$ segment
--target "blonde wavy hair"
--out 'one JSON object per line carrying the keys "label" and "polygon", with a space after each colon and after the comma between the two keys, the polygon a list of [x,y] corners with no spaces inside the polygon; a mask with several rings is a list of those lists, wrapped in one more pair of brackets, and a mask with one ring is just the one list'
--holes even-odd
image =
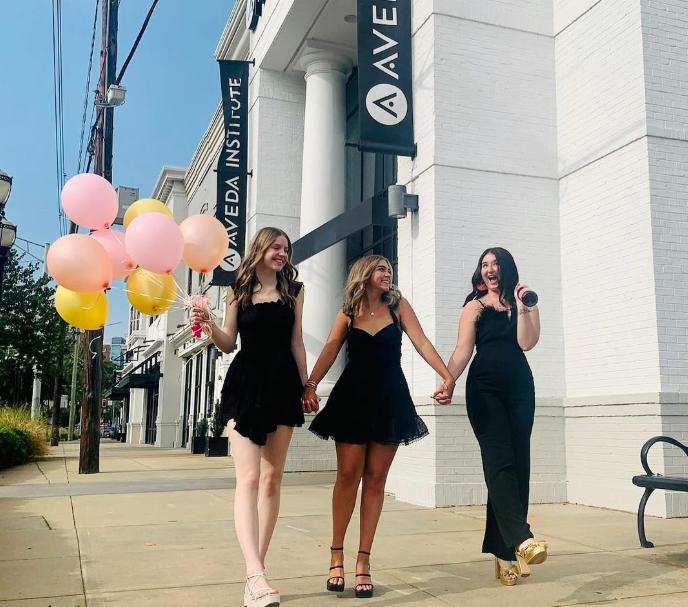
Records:
{"label": "blonde wavy hair", "polygon": [[[349,271],[344,292],[343,312],[348,316],[352,315],[356,315],[361,305],[362,299],[364,295],[367,282],[377,266],[383,261],[386,262],[392,273],[392,265],[386,257],[378,255],[368,255],[357,260],[351,267]],[[393,310],[399,305],[402,296],[396,285],[391,284],[389,292],[383,293],[382,299]]]}
{"label": "blonde wavy hair", "polygon": [[291,262],[292,244],[288,236],[283,230],[273,227],[267,227],[258,230],[251,240],[248,249],[237,272],[235,282],[233,286],[234,298],[240,308],[247,308],[251,303],[253,294],[257,287],[262,286],[256,275],[256,269],[267,251],[278,237],[282,236],[288,241],[288,259],[281,271],[277,273],[277,289],[280,294],[281,301],[292,308],[295,306],[297,289],[301,285],[297,281],[298,271]]}

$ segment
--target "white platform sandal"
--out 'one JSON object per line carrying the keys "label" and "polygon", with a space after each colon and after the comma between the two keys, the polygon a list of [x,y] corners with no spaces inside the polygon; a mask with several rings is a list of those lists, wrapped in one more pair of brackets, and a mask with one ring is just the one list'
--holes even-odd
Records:
{"label": "white platform sandal", "polygon": [[244,597],[244,607],[280,607],[280,596],[278,592],[264,595],[259,598],[254,598],[262,592],[275,590],[268,586],[257,589],[255,587],[259,579],[262,578],[267,582],[264,570],[263,572],[247,576],[246,581]]}

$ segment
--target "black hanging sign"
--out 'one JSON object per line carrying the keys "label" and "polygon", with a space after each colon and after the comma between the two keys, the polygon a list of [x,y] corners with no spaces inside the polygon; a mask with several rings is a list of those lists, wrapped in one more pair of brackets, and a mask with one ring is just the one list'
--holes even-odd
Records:
{"label": "black hanging sign", "polygon": [[248,107],[249,63],[244,61],[219,60],[225,136],[217,167],[217,194],[216,217],[225,226],[229,239],[229,248],[226,256],[219,266],[214,270],[211,285],[226,286],[234,282],[235,274],[243,258],[245,249],[248,159]]}
{"label": "black hanging sign", "polygon": [[262,14],[262,7],[266,0],[247,0],[246,7],[246,25],[247,29],[252,30],[256,29],[260,18]]}
{"label": "black hanging sign", "polygon": [[358,36],[360,139],[359,150],[406,156],[415,156],[413,117],[411,19],[411,0],[358,0]]}

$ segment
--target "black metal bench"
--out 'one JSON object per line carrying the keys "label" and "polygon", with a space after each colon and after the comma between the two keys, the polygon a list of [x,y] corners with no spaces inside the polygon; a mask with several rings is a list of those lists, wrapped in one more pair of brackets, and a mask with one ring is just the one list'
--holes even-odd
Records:
{"label": "black metal bench", "polygon": [[634,476],[632,480],[634,485],[645,488],[645,491],[640,501],[638,513],[638,532],[641,546],[645,548],[651,548],[655,545],[646,539],[644,524],[644,513],[647,502],[650,496],[655,489],[688,492],[688,477],[669,476],[665,476],[653,473],[649,467],[647,460],[648,452],[653,445],[658,442],[665,442],[680,448],[688,456],[688,447],[680,442],[670,437],[662,436],[657,436],[647,441],[642,448],[641,453],[641,462],[646,474]]}

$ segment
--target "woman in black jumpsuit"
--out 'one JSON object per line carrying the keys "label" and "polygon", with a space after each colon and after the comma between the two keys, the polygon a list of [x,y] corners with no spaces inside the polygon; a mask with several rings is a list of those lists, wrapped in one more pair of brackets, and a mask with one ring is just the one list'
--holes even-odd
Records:
{"label": "woman in black jumpsuit", "polygon": [[[468,416],[481,450],[485,478],[488,490],[487,515],[483,552],[495,555],[495,577],[508,586],[515,585],[519,574],[524,577],[530,574],[528,565],[544,562],[547,555],[546,542],[535,542],[527,521],[530,467],[530,441],[535,405],[533,377],[524,353],[536,345],[540,331],[538,308],[524,306],[517,294],[520,287],[517,268],[511,254],[503,248],[490,248],[482,254],[472,280],[473,290],[466,299],[460,321],[458,343],[447,366],[455,379],[462,374],[477,346],[477,354],[471,365],[466,385],[466,396]],[[442,394],[437,394],[438,400],[442,403]]]}

